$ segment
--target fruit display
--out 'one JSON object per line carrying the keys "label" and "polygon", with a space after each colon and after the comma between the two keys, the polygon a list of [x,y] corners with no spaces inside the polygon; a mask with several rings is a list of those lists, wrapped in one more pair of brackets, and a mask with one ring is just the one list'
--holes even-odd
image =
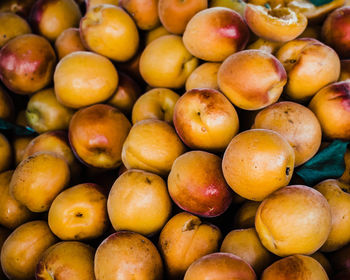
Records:
{"label": "fruit display", "polygon": [[340,280],[350,280],[350,131],[350,0],[0,0],[0,280]]}

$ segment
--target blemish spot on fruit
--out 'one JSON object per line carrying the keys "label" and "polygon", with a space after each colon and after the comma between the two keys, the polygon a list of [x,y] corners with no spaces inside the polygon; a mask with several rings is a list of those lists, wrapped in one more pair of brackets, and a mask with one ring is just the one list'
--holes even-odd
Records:
{"label": "blemish spot on fruit", "polygon": [[82,217],[83,215],[83,214],[79,212],[74,216],[78,217]]}
{"label": "blemish spot on fruit", "polygon": [[146,178],[146,182],[147,184],[151,184],[151,180],[147,177]]}
{"label": "blemish spot on fruit", "polygon": [[198,219],[192,219],[188,221],[183,225],[182,230],[182,232],[193,230],[195,229],[200,225],[201,221]]}
{"label": "blemish spot on fruit", "polygon": [[290,168],[288,166],[286,169],[286,175],[289,176],[290,172]]}

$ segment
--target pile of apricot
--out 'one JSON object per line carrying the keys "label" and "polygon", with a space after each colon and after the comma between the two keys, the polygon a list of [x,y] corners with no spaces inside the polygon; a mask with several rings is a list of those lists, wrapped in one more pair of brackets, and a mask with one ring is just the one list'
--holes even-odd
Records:
{"label": "pile of apricot", "polygon": [[350,141],[350,2],[346,0],[320,1],[296,0],[1,0],[0,5],[0,170],[0,279],[121,280],[183,279],[188,280],[350,280],[350,146],[339,153],[345,168],[340,177],[323,178],[313,185],[308,184],[295,172],[334,141]]}

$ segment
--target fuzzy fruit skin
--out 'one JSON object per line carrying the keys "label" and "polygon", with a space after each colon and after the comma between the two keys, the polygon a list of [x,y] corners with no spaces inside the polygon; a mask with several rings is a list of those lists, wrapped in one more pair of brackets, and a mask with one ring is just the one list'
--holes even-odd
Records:
{"label": "fuzzy fruit skin", "polygon": [[107,204],[109,218],[115,230],[127,230],[139,233],[148,236],[152,235],[161,230],[169,218],[171,214],[172,205],[165,181],[158,175],[140,170],[132,169],[121,174],[114,183],[109,193]]}
{"label": "fuzzy fruit skin", "polygon": [[56,54],[48,41],[43,37],[32,34],[26,34],[18,36],[3,46],[0,51],[0,78],[1,80],[7,88],[16,93],[26,95],[31,94],[47,86],[52,80],[55,64],[56,66]]}
{"label": "fuzzy fruit skin", "polygon": [[0,48],[11,39],[19,35],[30,33],[31,33],[31,28],[25,19],[24,19],[17,15],[13,13],[7,12],[0,12]]}
{"label": "fuzzy fruit skin", "polygon": [[[139,68],[142,78],[152,87],[179,88],[185,85],[186,80],[191,73],[198,65],[198,59],[189,52],[184,45],[181,37],[174,35],[166,35],[158,38],[147,45],[141,54]],[[167,64],[163,62],[167,60]]]}
{"label": "fuzzy fruit skin", "polygon": [[15,229],[6,240],[1,251],[1,263],[3,271],[9,279],[27,280],[35,278],[35,270],[36,266],[43,252],[57,241],[57,237],[51,232],[47,222],[39,220],[36,221],[28,222]]}
{"label": "fuzzy fruit skin", "polygon": [[59,242],[48,248],[41,257],[36,267],[36,280],[52,280],[52,276],[56,279],[65,280],[71,279],[72,280],[95,280],[93,263],[95,250],[94,248],[84,243],[73,241],[69,241],[65,242]]}
{"label": "fuzzy fruit skin", "polygon": [[220,250],[222,252],[231,253],[241,258],[249,264],[259,276],[263,270],[275,260],[274,256],[262,245],[255,228],[249,228],[247,229],[239,229],[230,231],[225,237],[222,243]]}
{"label": "fuzzy fruit skin", "polygon": [[245,261],[239,257],[233,254],[229,253],[215,253],[204,256],[192,263],[186,272],[184,279],[185,280],[205,279],[208,280],[223,280],[227,279],[238,280],[240,279],[245,280],[257,280],[256,275],[252,267]]}
{"label": "fuzzy fruit skin", "polygon": [[306,162],[316,154],[321,144],[322,133],[320,124],[318,120],[311,110],[306,107],[294,102],[285,101],[273,104],[259,112],[256,116],[254,121],[253,128],[271,129],[279,133],[286,138],[292,147],[295,153],[295,166],[298,166]]}
{"label": "fuzzy fruit skin", "polygon": [[54,42],[61,33],[68,28],[74,27],[78,27],[81,16],[82,16],[78,5],[74,0],[37,0],[33,6],[29,18],[29,20],[35,31],[45,37],[50,41]]}
{"label": "fuzzy fruit skin", "polygon": [[327,200],[331,208],[332,218],[332,224],[331,231],[325,243],[321,248],[321,251],[326,252],[330,252],[335,251],[343,247],[350,242],[350,236],[349,238],[350,228],[350,185],[346,184],[334,179],[328,179],[317,184],[314,188],[320,192]]}
{"label": "fuzzy fruit skin", "polygon": [[169,279],[182,279],[189,266],[197,259],[208,254],[218,251],[219,247],[219,243],[222,237],[220,229],[214,225],[203,223],[198,217],[186,212],[181,212],[171,218],[163,228],[160,234],[158,246],[164,260],[168,280]]}
{"label": "fuzzy fruit skin", "polygon": [[326,44],[334,48],[337,53],[344,59],[349,59],[350,57],[350,7],[348,6],[344,6],[337,9],[328,15],[322,26],[322,36]]}
{"label": "fuzzy fruit skin", "polygon": [[139,36],[137,27],[131,16],[123,9],[113,5],[105,4],[101,4],[93,7],[89,10],[87,12],[80,22],[80,31],[82,42],[87,49],[100,54],[118,62],[124,62],[129,60],[136,54],[139,44]]}
{"label": "fuzzy fruit skin", "polygon": [[178,134],[186,145],[193,149],[212,151],[223,151],[237,133],[239,128],[239,121],[237,113],[234,107],[222,93],[216,90],[207,88],[191,89],[181,96],[175,105],[173,117],[175,128]]}
{"label": "fuzzy fruit skin", "polygon": [[163,275],[163,266],[161,257],[157,249],[151,241],[145,237],[137,233],[126,231],[118,231],[106,238],[98,247],[95,255],[94,264],[94,268],[96,279],[114,280],[117,279],[130,279],[151,280],[161,280]]}
{"label": "fuzzy fruit skin", "polygon": [[134,105],[132,109],[132,120],[133,124],[145,119],[157,119],[165,121],[172,125],[173,121],[174,109],[176,103],[180,97],[177,93],[169,89],[165,88],[155,88],[148,91],[138,98]]}
{"label": "fuzzy fruit skin", "polygon": [[48,215],[48,223],[53,233],[62,240],[80,240],[98,238],[105,232],[109,224],[107,213],[107,197],[102,187],[93,183],[84,183],[69,188],[59,194],[52,203]]}
{"label": "fuzzy fruit skin", "polygon": [[137,26],[142,30],[150,30],[158,26],[160,23],[158,15],[158,0],[120,0],[120,6],[127,10],[129,14],[131,14]]}
{"label": "fuzzy fruit skin", "polygon": [[124,143],[122,150],[122,160],[127,169],[135,168],[136,169],[140,169],[154,173],[158,175],[165,176],[170,172],[173,163],[176,158],[185,152],[186,148],[176,133],[174,128],[166,122],[164,121],[153,119],[148,119],[137,122],[132,127]]}
{"label": "fuzzy fruit skin", "polygon": [[10,181],[13,174],[13,169],[5,172],[0,173],[0,224],[10,229],[14,229],[33,218],[34,214],[28,210],[25,206],[12,197],[9,190]]}
{"label": "fuzzy fruit skin", "polygon": [[337,139],[350,140],[350,80],[333,83],[321,89],[312,99],[309,104],[309,107],[314,113],[320,122],[323,134],[323,137],[330,139]]}
{"label": "fuzzy fruit skin", "polygon": [[294,255],[282,259],[275,262],[267,268],[263,272],[261,280],[286,280],[290,279],[311,280],[329,280],[327,274],[321,265],[321,264],[311,257],[302,255]]}
{"label": "fuzzy fruit skin", "polygon": [[221,158],[213,154],[202,151],[190,151],[178,157],[174,162],[170,173],[168,177],[168,185],[169,193],[175,203],[184,210],[197,215],[205,217],[213,217],[218,216],[225,212],[232,202],[232,193],[222,174],[221,165]]}
{"label": "fuzzy fruit skin", "polygon": [[221,65],[218,72],[218,83],[220,89],[233,104],[240,108],[247,110],[256,110],[261,109],[276,102],[282,93],[284,85],[287,83],[287,75],[283,66],[277,58],[266,52],[259,50],[244,50],[228,56]]}
{"label": "fuzzy fruit skin", "polygon": [[218,7],[204,10],[196,14],[189,22],[183,35],[183,40],[186,47],[194,56],[206,61],[219,62],[225,60],[230,55],[244,49],[249,39],[249,29],[242,17],[236,12],[230,9]]}
{"label": "fuzzy fruit skin", "polygon": [[41,133],[48,132],[46,131],[63,130],[68,129],[69,123],[74,113],[73,109],[65,107],[57,101],[53,88],[48,88],[37,92],[31,96],[27,104],[26,115],[27,122],[36,132]]}
{"label": "fuzzy fruit skin", "polygon": [[[318,191],[309,187],[301,185],[291,185],[283,188],[269,195],[260,205],[257,211],[255,219],[255,227],[262,243],[270,252],[282,257],[297,254],[309,255],[317,251],[326,241],[331,230],[331,208],[325,197]],[[283,222],[280,216],[284,217]]]}
{"label": "fuzzy fruit skin", "polygon": [[301,38],[290,41],[285,44],[277,51],[276,56],[283,65],[288,75],[288,81],[285,88],[285,92],[290,99],[300,102],[305,102],[309,100],[323,87],[338,80],[340,72],[340,61],[337,53],[333,49],[317,40],[310,38]]}
{"label": "fuzzy fruit skin", "polygon": [[276,132],[266,129],[253,129],[242,132],[233,138],[225,151],[222,163],[223,174],[229,186],[239,195],[247,199],[257,201],[261,201],[276,190],[288,185],[291,179],[294,169],[294,151],[285,138]]}
{"label": "fuzzy fruit skin", "polygon": [[65,30],[57,37],[57,38],[55,42],[55,48],[59,59],[61,59],[65,56],[73,52],[78,51],[84,51],[86,50],[82,42],[80,37],[80,33],[78,28],[69,28]]}
{"label": "fuzzy fruit skin", "polygon": [[69,140],[74,153],[84,164],[99,168],[110,169],[118,167],[121,165],[121,158],[122,148],[131,127],[129,120],[117,109],[109,105],[103,104],[98,104],[78,110],[73,116],[69,128]]}
{"label": "fuzzy fruit skin", "polygon": [[162,24],[170,33],[179,35],[184,32],[187,24],[192,17],[197,13],[202,10],[206,9],[208,6],[208,0],[159,0],[158,5],[158,12],[160,20]]}
{"label": "fuzzy fruit skin", "polygon": [[49,152],[39,152],[23,160],[17,167],[11,179],[10,186],[10,192],[13,197],[28,208],[31,212],[44,212],[48,210],[52,202],[55,198],[68,184],[70,180],[70,170],[67,161],[62,157],[56,154]]}
{"label": "fuzzy fruit skin", "polygon": [[57,100],[65,106],[76,109],[105,101],[112,96],[118,85],[119,78],[118,73],[112,62],[102,55],[86,51],[78,51],[69,54],[60,60],[56,67],[54,75],[54,88]]}

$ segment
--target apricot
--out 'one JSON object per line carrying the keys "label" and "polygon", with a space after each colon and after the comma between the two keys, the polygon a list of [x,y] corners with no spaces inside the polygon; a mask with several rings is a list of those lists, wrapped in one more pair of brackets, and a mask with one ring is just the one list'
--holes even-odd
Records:
{"label": "apricot", "polygon": [[350,185],[346,184],[334,179],[329,179],[321,182],[317,184],[314,188],[322,194],[327,200],[331,208],[332,224],[330,233],[326,241],[321,248],[321,251],[325,252],[329,252],[337,250],[343,247],[350,242],[350,238],[349,234],[350,230]]}
{"label": "apricot", "polygon": [[53,235],[45,221],[38,221],[40,220],[26,223],[16,228],[6,240],[3,245],[1,252],[1,263],[3,271],[9,279],[33,279],[35,276],[35,271],[36,265],[40,259],[41,256],[44,251],[56,242],[57,238]]}
{"label": "apricot", "polygon": [[59,60],[60,60],[65,56],[73,52],[80,51],[84,51],[86,50],[82,42],[80,37],[80,33],[78,28],[75,28],[71,27],[73,28],[68,28],[61,32],[59,36],[57,38],[55,42],[55,47]]}
{"label": "apricot", "polygon": [[39,152],[23,160],[16,168],[10,182],[10,192],[13,197],[33,212],[44,212],[48,210],[53,200],[67,185],[70,179],[70,172],[69,167],[65,159],[55,154],[46,152]]}
{"label": "apricot", "polygon": [[177,135],[173,127],[164,121],[152,119],[147,119],[134,124],[129,133],[124,143],[122,150],[122,160],[127,169],[133,168],[140,169],[160,175],[166,175],[170,172],[172,164],[176,158],[185,152],[185,147]]}
{"label": "apricot", "polygon": [[251,201],[248,200],[241,205],[236,212],[234,218],[234,224],[235,228],[242,229],[250,228],[255,226],[255,216],[258,208],[261,202]]}
{"label": "apricot", "polygon": [[173,120],[174,108],[176,103],[180,97],[177,93],[169,89],[165,88],[155,88],[148,91],[139,97],[135,103],[132,109],[132,120],[133,124],[145,119],[157,119],[165,121],[172,125]]}
{"label": "apricot", "polygon": [[115,230],[127,230],[139,233],[145,235],[151,235],[161,230],[168,219],[170,215],[172,206],[165,181],[158,175],[140,170],[133,169],[127,171],[120,175],[111,188],[108,198],[107,205],[109,218]]}
{"label": "apricot", "polygon": [[242,132],[234,137],[228,146],[224,154],[222,165],[223,173],[226,180],[229,185],[236,193],[245,198],[256,201],[261,201],[271,193],[285,186],[290,182],[294,169],[294,159],[295,157],[293,149],[284,137],[278,133],[271,130],[263,129],[252,129]]}
{"label": "apricot", "polygon": [[254,271],[250,265],[239,257],[233,254],[227,253],[213,253],[208,255],[204,256],[192,263],[186,272],[184,280],[223,280],[227,279],[238,280],[257,280],[256,275]]}
{"label": "apricot", "polygon": [[57,100],[66,107],[75,108],[83,107],[104,101],[113,95],[118,85],[118,74],[116,69],[112,63],[107,58],[95,53],[84,51],[77,51],[66,56],[57,64],[54,75],[54,88]]}
{"label": "apricot", "polygon": [[246,50],[234,54],[228,57],[221,65],[218,72],[218,82],[220,89],[235,106],[247,110],[258,110],[276,102],[282,93],[284,85],[287,83],[287,74],[282,64],[272,55],[260,50]]}
{"label": "apricot", "polygon": [[121,0],[118,4],[131,14],[137,26],[142,30],[149,30],[154,28],[160,24],[158,13],[158,0]]}
{"label": "apricot", "polygon": [[26,114],[27,122],[31,128],[33,128],[36,132],[41,133],[49,131],[58,130],[68,129],[69,123],[75,111],[70,108],[67,108],[57,101],[54,90],[53,88],[48,88],[37,92],[31,96],[27,104]]}
{"label": "apricot", "polygon": [[213,151],[223,151],[227,146],[233,137],[237,134],[239,127],[239,122],[237,113],[234,107],[224,95],[217,90],[206,88],[200,89],[193,89],[182,95],[175,105],[173,118],[176,131],[186,145],[193,149],[197,149]]}
{"label": "apricot", "polygon": [[318,41],[316,39],[308,38],[292,40],[281,47],[276,54],[276,56],[283,65],[288,75],[288,82],[285,89],[285,93],[293,100],[301,102],[307,101],[323,87],[333,82],[337,81],[340,73],[340,61],[338,56],[334,50]]}
{"label": "apricot", "polygon": [[172,35],[167,35],[158,38],[146,46],[141,55],[139,67],[142,78],[152,87],[180,88],[185,84],[186,80],[193,70],[197,67],[198,63],[197,58],[193,57],[189,51],[185,47],[180,36]]}
{"label": "apricot", "polygon": [[189,266],[196,260],[205,255],[218,251],[219,247],[219,242],[221,238],[221,232],[215,225],[203,223],[198,217],[185,212],[181,212],[171,218],[161,231],[159,238],[159,249],[163,257],[165,264],[168,279],[182,279]]}
{"label": "apricot", "polygon": [[237,12],[243,17],[244,17],[244,11],[246,6],[246,2],[242,0],[211,0],[209,4],[210,7],[224,7],[229,8]]}
{"label": "apricot", "polygon": [[267,268],[265,270],[262,275],[261,280],[285,280],[294,278],[299,280],[327,280],[329,279],[326,273],[321,264],[311,257],[302,255],[294,255],[279,260],[275,262]]}
{"label": "apricot", "polygon": [[14,153],[14,161],[16,167],[23,159],[25,151],[28,145],[34,138],[33,136],[18,136],[14,138],[12,145]]}
{"label": "apricot", "polygon": [[235,255],[241,258],[250,265],[258,275],[267,267],[274,261],[274,257],[261,243],[257,234],[256,230],[253,228],[249,228],[247,229],[243,229],[233,230],[228,233],[225,237],[220,248],[220,252],[230,253]]}
{"label": "apricot", "polygon": [[9,190],[10,181],[13,174],[13,170],[9,170],[0,174],[0,224],[10,229],[14,229],[24,223],[28,221],[33,217],[33,213],[30,212],[27,208],[12,197]]}
{"label": "apricot", "polygon": [[66,241],[57,243],[48,248],[42,255],[36,267],[36,271],[35,275],[37,280],[49,280],[53,278],[58,279],[85,280],[95,280],[94,271],[94,256],[95,250],[90,245],[75,241]]}
{"label": "apricot", "polygon": [[106,231],[108,225],[107,206],[107,198],[100,186],[92,183],[84,183],[69,188],[61,192],[53,201],[48,214],[48,223],[52,232],[62,240],[78,240],[91,239],[99,237]]}
{"label": "apricot", "polygon": [[342,58],[349,59],[350,57],[350,41],[349,37],[350,31],[349,33],[350,23],[350,6],[344,6],[335,10],[329,14],[323,24],[322,29],[322,37],[326,44],[332,47]]}
{"label": "apricot", "polygon": [[241,16],[236,12],[231,9],[219,7],[202,10],[191,18],[186,27],[183,37],[183,41],[185,46],[191,54],[203,60],[216,62],[225,60],[230,55],[236,52],[244,49],[249,39],[249,29]]}
{"label": "apricot", "polygon": [[314,156],[320,147],[322,135],[321,127],[318,120],[311,110],[299,104],[292,102],[286,101],[273,104],[259,112],[256,117],[252,128],[272,129],[285,137],[292,147],[295,153],[295,165],[296,167],[304,163]]}
{"label": "apricot", "polygon": [[331,208],[327,200],[321,193],[314,189],[301,185],[294,185],[285,187],[273,193],[264,200],[260,205],[257,211],[255,221],[255,228],[263,245],[271,252],[282,257],[295,254],[303,254],[308,255],[317,251],[326,241],[330,232],[332,223]]}
{"label": "apricot", "polygon": [[259,37],[256,41],[247,46],[247,49],[252,49],[261,50],[267,52],[271,54],[275,54],[279,48],[284,44],[280,42],[271,41],[260,38]]}
{"label": "apricot", "polygon": [[31,33],[31,28],[26,20],[12,12],[0,12],[0,48],[6,44],[9,40],[17,36],[29,33]]}
{"label": "apricot", "polygon": [[97,104],[81,109],[75,113],[70,123],[69,130],[69,139],[72,148],[77,157],[84,163],[94,167],[109,169],[119,167],[121,163],[121,159],[122,147],[131,127],[131,125],[127,118],[117,109],[109,105],[103,104]]}
{"label": "apricot", "polygon": [[119,83],[117,88],[114,94],[108,99],[107,103],[117,108],[127,115],[131,114],[134,104],[138,98],[141,94],[141,89],[137,82],[129,76],[119,71]]}
{"label": "apricot", "polygon": [[56,63],[56,56],[54,51],[49,42],[43,37],[32,34],[24,34],[14,38],[5,44],[0,51],[0,78],[1,80],[7,88],[16,93],[26,95],[31,94],[45,87],[51,83],[55,65]]}
{"label": "apricot", "polygon": [[74,0],[39,0],[41,1],[36,1],[32,8],[30,13],[29,20],[35,31],[46,38],[51,41],[55,41],[56,39],[65,29],[73,27],[78,27],[81,17],[82,16],[78,5]]}
{"label": "apricot", "polygon": [[1,153],[0,162],[0,172],[2,172],[9,169],[12,163],[12,156],[13,158],[11,146],[9,142],[6,137],[2,134],[0,132],[0,155]]}
{"label": "apricot", "polygon": [[232,202],[232,193],[222,174],[221,165],[221,158],[213,154],[202,151],[190,151],[178,157],[174,162],[172,166],[171,171],[168,177],[168,187],[169,193],[173,201],[182,209],[194,214],[206,217],[213,217],[218,216],[225,212]]}
{"label": "apricot", "polygon": [[12,99],[6,90],[0,84],[0,118],[6,120],[10,121],[14,118],[15,110],[14,104]]}
{"label": "apricot", "polygon": [[150,240],[141,235],[140,234],[126,231],[118,231],[105,239],[98,247],[95,255],[94,264],[94,268],[96,279],[113,280],[119,278],[124,279],[157,280],[161,280],[163,275],[163,266],[161,258],[157,249]]}
{"label": "apricot", "polygon": [[186,86],[186,91],[188,91],[195,88],[210,88],[214,89],[219,90],[219,87],[217,81],[217,73],[221,64],[219,63],[208,62],[202,64],[195,69],[189,76],[186,81],[185,88]]}
{"label": "apricot", "polygon": [[309,104],[309,108],[312,110],[318,119],[321,125],[323,136],[329,139],[339,139],[350,140],[350,81],[344,81],[331,84],[321,89],[312,99]]}
{"label": "apricot", "polygon": [[115,61],[124,62],[132,58],[136,54],[139,43],[139,36],[136,24],[126,11],[119,7],[107,4],[102,4],[91,7],[80,21],[80,30],[81,38],[85,47],[92,51],[107,57]]}
{"label": "apricot", "polygon": [[148,31],[145,35],[145,45],[147,45],[149,44],[156,39],[162,36],[167,35],[171,35],[171,33],[166,30],[164,26],[161,25],[153,29]]}
{"label": "apricot", "polygon": [[170,33],[177,34],[182,34],[185,30],[187,24],[192,17],[198,12],[207,8],[208,6],[208,0],[159,0],[158,5],[158,10],[159,18],[162,24]]}
{"label": "apricot", "polygon": [[39,152],[48,152],[53,153],[65,159],[68,164],[70,168],[70,173],[72,177],[76,177],[80,172],[80,166],[75,157],[72,151],[69,143],[68,136],[66,131],[53,131],[49,132],[43,133],[32,139],[28,144],[23,153],[22,158],[24,159],[35,154]]}
{"label": "apricot", "polygon": [[268,40],[280,42],[286,42],[294,39],[300,35],[305,29],[307,25],[307,18],[301,13],[291,9],[287,7],[277,7],[270,9],[259,5],[247,4],[245,10],[245,19],[247,24],[254,33],[261,38]]}

